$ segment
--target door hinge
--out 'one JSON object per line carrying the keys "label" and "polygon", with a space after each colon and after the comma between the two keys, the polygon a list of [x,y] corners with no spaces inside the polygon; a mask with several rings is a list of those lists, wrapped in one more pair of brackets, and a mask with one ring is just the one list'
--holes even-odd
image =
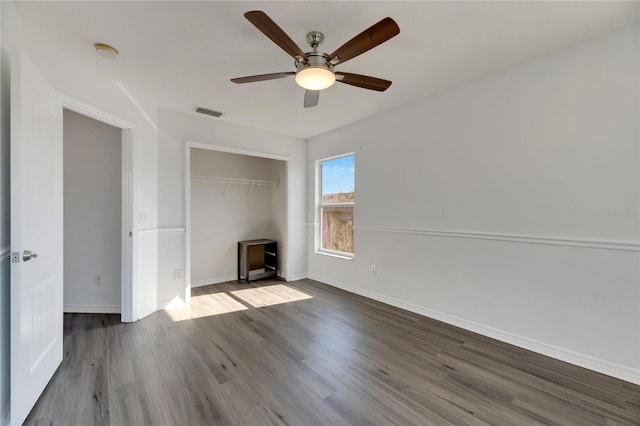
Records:
{"label": "door hinge", "polygon": [[11,255],[11,263],[19,263],[20,261],[20,253],[18,252],[12,252]]}

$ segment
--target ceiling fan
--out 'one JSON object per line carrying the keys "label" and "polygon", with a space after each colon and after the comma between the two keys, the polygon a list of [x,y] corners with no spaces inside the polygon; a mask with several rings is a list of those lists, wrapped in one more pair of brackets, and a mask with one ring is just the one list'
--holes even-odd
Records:
{"label": "ceiling fan", "polygon": [[272,20],[263,11],[249,11],[244,14],[245,18],[287,53],[294,58],[296,71],[273,73],[234,78],[230,81],[240,84],[284,78],[295,75],[296,83],[305,89],[304,107],[315,107],[318,103],[320,90],[330,87],[337,81],[345,84],[376,91],[384,91],[391,85],[391,81],[364,75],[334,71],[334,67],[351,59],[385,42],[398,34],[400,30],[395,21],[388,17],[375,24],[354,37],[330,54],[318,51],[318,46],[324,41],[324,35],[318,31],[312,31],[307,34],[306,40],[312,48],[312,52],[303,52],[293,40]]}

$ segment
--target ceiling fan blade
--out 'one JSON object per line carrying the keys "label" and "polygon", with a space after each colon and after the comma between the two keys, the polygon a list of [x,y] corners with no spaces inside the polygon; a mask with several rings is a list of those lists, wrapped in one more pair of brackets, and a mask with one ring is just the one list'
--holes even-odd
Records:
{"label": "ceiling fan blade", "polygon": [[398,34],[400,30],[396,22],[392,19],[387,17],[360,33],[344,44],[329,56],[329,60],[332,64],[343,63],[385,42]]}
{"label": "ceiling fan blade", "polygon": [[372,90],[379,91],[385,91],[393,82],[386,80],[368,76],[364,75],[349,73],[340,72],[336,72],[336,81],[346,84]]}
{"label": "ceiling fan blade", "polygon": [[277,24],[262,11],[249,11],[244,14],[245,18],[250,21],[253,25],[287,53],[294,58],[299,57],[305,62],[309,60],[308,59],[304,52],[298,46]]}
{"label": "ceiling fan blade", "polygon": [[235,78],[231,79],[232,82],[239,84],[255,82],[284,78],[290,76],[295,75],[295,72],[282,72],[278,73],[274,73],[257,75]]}
{"label": "ceiling fan blade", "polygon": [[318,90],[305,90],[304,105],[305,108],[317,106],[319,98],[320,91]]}

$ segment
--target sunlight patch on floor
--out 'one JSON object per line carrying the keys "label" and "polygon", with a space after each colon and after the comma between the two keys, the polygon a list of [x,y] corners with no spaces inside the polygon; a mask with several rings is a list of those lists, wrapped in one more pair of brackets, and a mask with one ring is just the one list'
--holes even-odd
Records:
{"label": "sunlight patch on floor", "polygon": [[231,291],[231,294],[256,308],[291,302],[309,299],[312,299],[313,297],[284,285],[274,285],[270,286]]}
{"label": "sunlight patch on floor", "polygon": [[165,306],[165,309],[174,309],[179,308],[185,306],[185,302],[184,301],[181,297],[175,295],[174,299]]}
{"label": "sunlight patch on floor", "polygon": [[191,303],[180,306],[167,307],[165,310],[173,321],[180,321],[205,317],[241,311],[249,308],[225,293],[215,293],[196,296],[191,297]]}

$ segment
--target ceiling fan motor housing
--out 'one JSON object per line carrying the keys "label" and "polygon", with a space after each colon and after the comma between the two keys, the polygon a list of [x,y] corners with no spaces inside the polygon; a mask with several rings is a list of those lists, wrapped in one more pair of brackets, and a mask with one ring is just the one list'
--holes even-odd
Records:
{"label": "ceiling fan motor housing", "polygon": [[329,63],[327,54],[320,52],[308,52],[304,54],[306,54],[308,61],[306,62],[298,60],[295,61],[295,65],[298,72],[306,68],[312,67],[317,68],[323,68],[333,72],[334,68],[332,64]]}
{"label": "ceiling fan motor housing", "polygon": [[318,47],[324,40],[324,36],[322,32],[318,31],[311,31],[306,35],[306,40],[313,50],[312,52],[306,52],[305,54],[309,60],[303,61],[298,58],[296,58],[295,64],[297,72],[301,71],[308,68],[322,68],[331,71],[333,74],[333,65],[329,63],[329,58],[328,54],[318,51]]}

